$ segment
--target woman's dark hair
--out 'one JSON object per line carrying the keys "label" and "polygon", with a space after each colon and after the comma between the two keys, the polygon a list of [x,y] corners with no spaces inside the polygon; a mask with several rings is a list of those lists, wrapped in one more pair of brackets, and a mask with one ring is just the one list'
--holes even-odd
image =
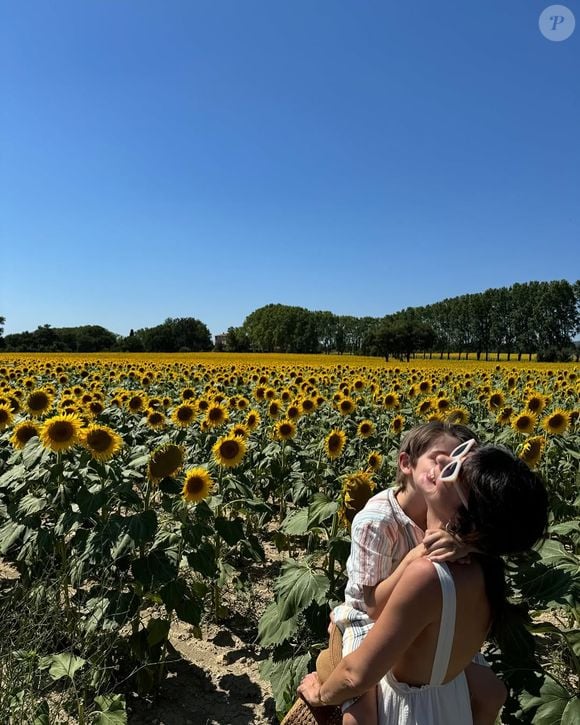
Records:
{"label": "woman's dark hair", "polygon": [[476,449],[464,461],[460,475],[461,480],[469,487],[467,510],[462,505],[449,525],[449,529],[465,541],[474,544],[480,552],[490,555],[509,555],[526,551],[545,535],[548,518],[548,497],[542,478],[507,449],[500,446],[487,445]]}
{"label": "woman's dark hair", "polygon": [[[420,456],[424,454],[430,447],[436,439],[444,435],[448,435],[457,439],[459,444],[464,442],[473,438],[479,443],[477,436],[471,429],[464,425],[460,424],[456,424],[440,421],[431,421],[412,428],[403,438],[399,449],[399,453],[407,453],[412,466],[415,466]],[[406,475],[398,468],[397,475],[397,483],[400,488],[404,490],[406,483]]]}

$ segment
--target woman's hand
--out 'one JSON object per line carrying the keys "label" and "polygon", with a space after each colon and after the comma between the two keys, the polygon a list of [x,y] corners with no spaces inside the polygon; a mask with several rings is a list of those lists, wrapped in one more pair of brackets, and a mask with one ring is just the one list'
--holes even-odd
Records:
{"label": "woman's hand", "polygon": [[444,529],[427,530],[422,543],[427,551],[427,556],[431,561],[440,562],[448,561],[462,563],[470,563],[469,553],[474,549],[467,545]]}
{"label": "woman's hand", "polygon": [[316,672],[312,672],[304,677],[297,689],[298,695],[310,705],[314,707],[318,707],[324,705],[320,697],[321,683]]}

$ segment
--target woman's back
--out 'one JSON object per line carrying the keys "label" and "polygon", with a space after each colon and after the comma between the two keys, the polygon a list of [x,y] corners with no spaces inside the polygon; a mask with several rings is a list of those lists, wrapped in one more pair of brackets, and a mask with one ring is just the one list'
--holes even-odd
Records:
{"label": "woman's back", "polygon": [[[491,615],[490,605],[487,598],[483,571],[475,560],[468,564],[453,564],[447,565],[454,585],[455,603],[455,622],[449,661],[442,679],[443,683],[450,681],[462,672],[479,650],[489,630]],[[410,565],[421,570],[420,576],[430,578],[429,596],[424,596],[423,606],[429,608],[432,619],[431,623],[423,629],[410,646],[392,668],[392,672],[398,681],[415,686],[430,684],[434,659],[440,633],[443,596],[441,583],[434,564],[427,559],[421,559]]]}

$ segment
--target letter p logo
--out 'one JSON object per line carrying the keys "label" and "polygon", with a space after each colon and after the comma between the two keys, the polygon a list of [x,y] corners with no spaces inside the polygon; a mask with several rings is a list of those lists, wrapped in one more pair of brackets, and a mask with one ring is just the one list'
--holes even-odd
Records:
{"label": "letter p logo", "polygon": [[544,37],[552,41],[561,41],[565,40],[571,36],[575,28],[575,17],[571,10],[565,6],[561,5],[553,5],[546,8],[541,14],[539,18],[539,28]]}

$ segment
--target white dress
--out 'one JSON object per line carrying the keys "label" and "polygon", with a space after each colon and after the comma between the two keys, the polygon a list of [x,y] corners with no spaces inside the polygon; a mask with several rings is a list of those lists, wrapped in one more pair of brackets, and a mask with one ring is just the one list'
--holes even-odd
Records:
{"label": "white dress", "polygon": [[468,687],[464,672],[446,684],[442,684],[447,670],[454,637],[456,608],[456,595],[454,581],[446,564],[433,562],[439,577],[442,590],[442,610],[438,641],[429,685],[417,687],[398,682],[390,671],[380,682],[378,690],[379,725],[473,725]]}

